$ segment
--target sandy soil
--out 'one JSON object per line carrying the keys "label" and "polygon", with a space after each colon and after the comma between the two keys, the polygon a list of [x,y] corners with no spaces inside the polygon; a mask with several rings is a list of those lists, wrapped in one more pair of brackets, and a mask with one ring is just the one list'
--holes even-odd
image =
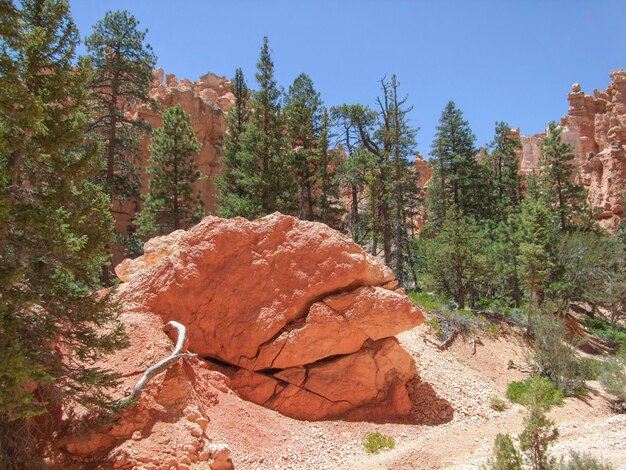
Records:
{"label": "sandy soil", "polygon": [[[236,469],[479,469],[490,455],[494,438],[498,432],[520,433],[525,410],[518,405],[513,405],[503,412],[496,412],[490,408],[491,396],[503,397],[507,383],[527,377],[525,373],[507,367],[510,361],[518,365],[525,364],[525,353],[519,335],[507,328],[499,338],[483,337],[474,355],[470,343],[459,338],[449,350],[441,351],[425,341],[426,327],[421,326],[397,336],[402,344],[414,356],[421,377],[433,386],[438,395],[448,400],[456,410],[453,420],[446,424],[432,427],[394,424],[353,423],[337,421],[311,423],[293,420],[265,408],[244,406],[235,395],[228,400],[237,410],[240,425],[232,426],[232,409],[221,417],[220,406],[214,408],[209,428],[213,438],[231,445],[233,461]],[[555,454],[567,454],[570,449],[589,452],[610,462],[618,469],[626,469],[626,415],[613,415],[608,405],[609,397],[602,392],[598,384],[591,383],[592,391],[587,399],[567,399],[563,405],[553,410],[550,416],[557,423],[561,436],[553,450]],[[360,438],[377,430],[396,439],[396,448],[371,455],[364,450]]]}

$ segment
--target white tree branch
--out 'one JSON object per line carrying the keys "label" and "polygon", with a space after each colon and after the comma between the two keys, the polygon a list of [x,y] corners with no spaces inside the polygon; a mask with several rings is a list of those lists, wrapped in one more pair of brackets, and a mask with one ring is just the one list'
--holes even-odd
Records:
{"label": "white tree branch", "polygon": [[176,328],[178,335],[176,345],[171,355],[147,369],[135,386],[131,394],[127,398],[123,399],[128,402],[136,401],[149,381],[156,375],[164,371],[173,363],[179,359],[198,357],[196,354],[188,353],[181,353],[185,343],[186,337],[186,327],[177,321],[171,321],[166,324],[164,329],[168,327]]}

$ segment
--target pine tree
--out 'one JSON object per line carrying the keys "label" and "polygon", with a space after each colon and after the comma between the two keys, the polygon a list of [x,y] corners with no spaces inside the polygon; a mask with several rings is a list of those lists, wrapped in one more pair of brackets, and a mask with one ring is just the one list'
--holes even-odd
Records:
{"label": "pine tree", "polygon": [[216,180],[219,204],[218,213],[223,217],[233,217],[245,213],[245,209],[240,206],[245,199],[245,187],[242,183],[245,179],[245,168],[241,150],[241,139],[249,120],[250,115],[249,104],[250,92],[247,86],[242,70],[237,68],[230,87],[235,99],[234,104],[226,118],[226,125],[227,131],[224,136],[222,147],[221,171]]}
{"label": "pine tree", "polygon": [[572,147],[561,141],[562,128],[551,122],[546,135],[541,144],[542,156],[540,160],[540,187],[547,201],[556,211],[558,215],[558,224],[561,233],[573,229],[585,216],[585,193],[583,187],[575,183],[572,179],[574,172]]}
{"label": "pine tree", "polygon": [[330,133],[330,118],[328,110],[324,109],[322,113],[320,133],[317,146],[318,172],[319,197],[317,203],[319,213],[318,220],[330,226],[336,227],[339,225],[341,216],[343,212],[340,199],[339,190],[340,186],[339,181],[340,152],[336,150],[329,150],[331,134]]}
{"label": "pine tree", "polygon": [[526,288],[528,295],[528,323],[529,333],[532,317],[542,303],[553,265],[553,252],[555,244],[555,234],[550,211],[542,197],[533,198],[535,191],[531,189],[524,201],[521,208],[519,227],[519,251],[517,258],[521,283]]}
{"label": "pine tree", "polygon": [[313,220],[314,216],[316,201],[315,187],[319,181],[320,165],[319,158],[321,154],[318,147],[322,124],[323,107],[319,93],[314,88],[313,83],[309,76],[303,73],[298,76],[290,87],[285,97],[284,120],[287,131],[291,170],[295,175],[299,196],[299,208],[298,212],[300,219]]}
{"label": "pine tree", "polygon": [[450,206],[454,205],[465,215],[474,215],[476,203],[476,198],[474,192],[476,188],[478,166],[476,160],[475,137],[471,130],[467,121],[463,119],[462,111],[455,106],[454,102],[449,101],[444,109],[440,118],[435,138],[431,147],[433,174],[428,190],[430,219],[435,227],[439,227],[445,219]]}
{"label": "pine tree", "polygon": [[511,127],[506,122],[497,122],[496,125],[494,141],[491,144],[491,151],[488,156],[487,163],[493,172],[492,199],[493,201],[494,215],[497,221],[505,221],[509,214],[517,210],[521,201],[521,180],[519,172],[519,159],[515,149],[521,148],[521,142],[517,139],[511,139]]}
{"label": "pine tree", "polygon": [[[18,9],[4,1],[0,9],[3,30],[11,33],[2,39],[0,65],[10,74],[14,86],[0,89],[0,364],[0,423],[14,422],[46,412],[46,404],[34,398],[33,387],[37,388],[39,397],[45,398],[52,387],[61,392],[64,401],[76,401],[92,406],[107,402],[102,387],[114,384],[116,375],[90,366],[90,362],[123,345],[123,332],[116,320],[115,309],[108,296],[98,299],[91,292],[97,288],[97,273],[106,256],[106,245],[112,238],[110,200],[93,180],[100,168],[97,143],[85,139],[90,108],[90,66],[87,60],[75,61],[75,49],[79,39],[78,32],[70,16],[68,3],[63,0],[22,0]],[[2,433],[2,457],[8,456],[7,444]]]}
{"label": "pine tree", "polygon": [[[138,168],[139,147],[142,138],[148,134],[150,127],[149,122],[129,116],[126,111],[130,108],[152,105],[148,95],[151,87],[152,73],[156,59],[149,44],[145,44],[146,31],[138,30],[139,22],[127,11],[106,12],[104,18],[95,24],[92,35],[86,38],[85,45],[94,65],[95,71],[91,84],[94,95],[92,106],[95,112],[90,123],[90,134],[101,141],[104,147],[103,157],[105,169],[98,179],[112,199],[112,210],[114,214],[131,212],[139,203],[140,182]],[[138,242],[133,235],[134,226],[128,226],[129,237],[125,237],[120,233],[116,233],[117,240],[127,246],[135,246]],[[108,268],[103,266],[103,279],[108,282],[110,275]],[[133,203],[132,207],[124,207],[129,203]]]}
{"label": "pine tree", "polygon": [[[286,157],[280,98],[282,93],[274,77],[274,66],[272,61],[267,37],[265,37],[257,67],[256,80],[260,88],[252,93],[249,118],[242,132],[236,136],[237,141],[236,146],[228,150],[229,156],[221,177],[220,202],[219,213],[225,216],[241,216],[252,219],[278,211],[293,214],[296,210],[294,177],[289,170],[289,162]],[[227,128],[232,140],[235,135],[232,130],[233,123]]]}
{"label": "pine tree", "polygon": [[484,252],[485,241],[476,223],[468,216],[463,216],[454,204],[448,208],[447,217],[443,223],[440,233],[433,239],[426,241],[426,255],[428,262],[428,269],[435,280],[439,290],[454,298],[459,308],[465,308],[466,299],[470,294],[475,297],[481,283],[488,274],[488,267]]}
{"label": "pine tree", "polygon": [[194,159],[201,148],[191,126],[189,116],[179,104],[163,112],[163,126],[154,131],[149,149],[151,157],[147,171],[151,176],[149,184],[150,191],[144,198],[144,207],[135,222],[139,227],[139,235],[150,236],[157,234],[164,234],[183,228],[187,228],[200,220],[203,206],[200,193],[192,189],[192,185],[199,180],[201,176]]}

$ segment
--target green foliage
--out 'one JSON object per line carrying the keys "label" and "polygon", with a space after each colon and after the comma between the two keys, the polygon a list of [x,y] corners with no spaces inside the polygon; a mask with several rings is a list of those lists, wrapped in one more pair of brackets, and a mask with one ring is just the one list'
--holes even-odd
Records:
{"label": "green foliage", "polygon": [[90,86],[94,93],[91,105],[94,112],[89,128],[91,135],[101,141],[104,146],[103,156],[106,162],[106,171],[100,180],[113,200],[138,199],[140,184],[135,157],[139,152],[140,141],[146,134],[149,129],[148,123],[128,117],[125,111],[129,108],[149,104],[148,94],[151,88],[152,70],[157,62],[149,44],[145,44],[146,31],[138,30],[139,22],[127,11],[109,12],[94,25],[92,34],[84,40],[95,70]]}
{"label": "green foliage", "polygon": [[535,316],[532,320],[531,327],[533,338],[531,365],[536,374],[549,379],[557,389],[567,396],[581,395],[585,390],[585,372],[573,346],[567,342],[564,324],[552,314],[543,313]]}
{"label": "green foliage", "polygon": [[507,407],[507,404],[504,400],[497,396],[492,396],[490,399],[490,407],[494,410],[500,412],[504,411]]}
{"label": "green foliage", "polygon": [[555,264],[558,270],[557,277],[551,288],[551,296],[560,300],[565,311],[571,302],[581,302],[588,303],[596,307],[602,307],[609,313],[612,325],[615,326],[624,313],[626,294],[626,262],[624,246],[617,238],[611,238],[604,234],[585,231],[574,231],[561,236],[556,251]]}
{"label": "green foliage", "polygon": [[367,434],[362,440],[362,444],[369,453],[376,453],[383,449],[391,449],[395,447],[395,440],[393,437],[387,436],[379,432]]}
{"label": "green foliage", "polygon": [[483,249],[485,240],[478,228],[471,218],[461,215],[454,205],[448,211],[448,217],[443,223],[441,232],[434,238],[426,242],[426,256],[429,262],[427,269],[431,273],[437,284],[439,291],[453,297],[461,309],[465,307],[466,297],[479,291],[480,284],[485,281],[488,275],[488,264]]}
{"label": "green foliage", "polygon": [[557,440],[559,435],[558,431],[554,426],[554,422],[548,419],[544,412],[544,408],[540,406],[530,406],[529,413],[524,419],[524,429],[520,436],[520,447],[530,462],[533,470],[542,470],[552,468],[556,465],[556,459],[550,456],[548,452],[549,447]]}
{"label": "green foliage", "polygon": [[147,171],[151,176],[149,184],[150,191],[144,198],[144,208],[135,220],[139,228],[138,233],[143,236],[152,236],[156,234],[165,234],[183,228],[187,228],[200,220],[203,206],[200,193],[192,189],[192,184],[198,181],[201,176],[194,159],[201,147],[191,127],[189,115],[178,104],[163,113],[163,126],[154,131],[149,149],[151,154],[149,165]]}
{"label": "green foliage", "polygon": [[66,1],[23,0],[17,9],[3,3],[1,11],[3,22],[10,15],[12,29],[0,49],[0,65],[13,83],[0,89],[0,352],[2,367],[0,374],[0,423],[16,422],[46,412],[46,404],[34,397],[35,388],[39,397],[53,396],[64,402],[78,402],[90,408],[105,406],[111,402],[102,390],[116,384],[119,375],[93,366],[92,362],[125,345],[123,329],[117,321],[117,307],[108,294],[100,298],[91,293],[97,288],[100,268],[107,258],[107,245],[113,240],[110,199],[94,181],[100,171],[99,146],[86,137],[92,101],[88,86],[92,78],[89,60],[75,60],[75,50],[79,38]]}
{"label": "green foliage", "polygon": [[493,458],[489,460],[487,464],[484,468],[491,470],[523,470],[523,459],[521,454],[515,447],[509,435],[498,433],[494,443]]}
{"label": "green foliage", "polygon": [[286,149],[287,145],[280,99],[282,92],[274,76],[274,66],[271,56],[268,38],[265,36],[257,65],[256,79],[259,89],[252,92],[250,101],[247,97],[247,88],[239,70],[232,88],[236,98],[236,111],[228,122],[228,136],[224,143],[225,163],[218,187],[220,191],[220,200],[219,213],[227,217],[241,216],[250,219],[261,217],[277,211],[288,213],[296,213],[297,188]]}
{"label": "green foliage", "polygon": [[556,389],[550,380],[542,377],[532,376],[524,381],[517,381],[510,383],[507,389],[506,395],[509,400],[527,407],[538,406],[547,409],[554,405],[558,405],[562,403],[564,396],[560,391]]}
{"label": "green foliage", "polygon": [[603,364],[599,372],[598,379],[607,391],[622,401],[626,401],[626,361],[619,358],[611,358]]}
{"label": "green foliage", "polygon": [[489,179],[480,174],[481,169],[476,160],[475,137],[471,130],[468,122],[464,120],[462,111],[456,107],[455,102],[449,101],[444,109],[440,117],[436,135],[431,147],[431,163],[433,167],[433,175],[429,183],[427,199],[428,203],[429,223],[435,229],[439,229],[448,217],[448,212],[451,206],[455,205],[462,216],[469,216],[480,219],[488,205],[485,200],[486,188],[480,183]]}
{"label": "green foliage", "polygon": [[425,311],[429,313],[434,311],[439,310],[445,307],[452,307],[451,303],[446,299],[438,295],[433,293],[423,292],[419,292],[411,291],[407,295],[414,303],[420,307]]}
{"label": "green foliage", "polygon": [[565,463],[561,463],[557,466],[558,470],[614,470],[614,468],[611,464],[603,462],[592,455],[588,453],[581,453],[571,450],[570,453],[569,460]]}
{"label": "green foliage", "polygon": [[557,217],[556,223],[561,233],[568,231],[581,224],[585,216],[585,195],[583,187],[573,181],[571,177],[574,172],[574,162],[573,148],[561,140],[562,127],[551,121],[547,131],[547,135],[543,140],[541,145],[542,155],[539,163],[540,167],[540,189],[550,208],[554,210]]}
{"label": "green foliage", "polygon": [[520,140],[511,138],[512,129],[506,122],[496,122],[494,141],[490,144],[491,152],[487,155],[486,162],[493,175],[491,201],[493,201],[492,212],[496,221],[505,221],[509,215],[517,212],[522,199],[521,188],[521,179],[519,171],[519,161],[516,150],[522,147]]}
{"label": "green foliage", "polygon": [[426,323],[431,329],[438,339],[445,342],[449,340],[458,334],[465,335],[481,330],[487,332],[492,335],[497,335],[497,328],[492,324],[487,321],[485,317],[464,309],[457,310],[445,308],[436,311],[430,312],[431,318],[427,319]]}
{"label": "green foliage", "polygon": [[619,348],[623,345],[626,345],[626,332],[622,328],[610,326],[612,324],[600,317],[586,317],[583,324],[595,335],[609,343],[612,347]]}

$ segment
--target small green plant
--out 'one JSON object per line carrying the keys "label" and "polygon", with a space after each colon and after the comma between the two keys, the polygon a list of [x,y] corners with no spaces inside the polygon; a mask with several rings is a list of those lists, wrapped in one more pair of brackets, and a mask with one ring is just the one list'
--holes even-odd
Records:
{"label": "small green plant", "polygon": [[[559,435],[558,431],[554,426],[554,422],[547,418],[545,414],[545,408],[536,404],[529,406],[529,413],[524,419],[524,429],[520,436],[520,447],[532,465],[532,469],[541,470],[554,468],[557,462],[555,458],[550,456],[548,452],[548,448],[553,442],[557,440]],[[541,399],[537,395],[536,400]]]}
{"label": "small green plant", "polygon": [[427,312],[438,310],[451,305],[449,301],[440,296],[436,294],[425,292],[409,292],[407,295],[413,302]]}
{"label": "small green plant", "polygon": [[584,322],[585,327],[591,331],[596,336],[604,340],[614,347],[620,348],[626,346],[626,331],[618,327],[614,327],[605,319],[597,317],[586,318]]}
{"label": "small green plant", "polygon": [[507,405],[506,401],[501,398],[497,396],[492,396],[490,400],[490,405],[493,410],[500,412],[504,411],[507,407]]}
{"label": "small green plant", "polygon": [[488,461],[487,465],[483,467],[483,469],[494,470],[523,470],[523,459],[521,454],[515,447],[509,435],[498,433],[494,443],[493,458]]}
{"label": "small green plant", "polygon": [[546,409],[554,405],[562,404],[564,396],[560,391],[555,388],[551,381],[545,378],[533,376],[523,381],[518,381],[510,383],[507,389],[506,396],[511,401],[528,407],[536,403],[537,405]]}
{"label": "small green plant", "polygon": [[622,401],[626,401],[626,368],[624,362],[616,358],[612,358],[605,362],[602,370],[599,374],[599,380],[607,391]]}
{"label": "small green plant", "polygon": [[379,432],[374,432],[376,433],[371,433],[365,436],[362,440],[363,445],[368,453],[376,453],[383,449],[387,448],[391,449],[395,447],[395,440],[393,437],[387,436]]}
{"label": "small green plant", "polygon": [[603,462],[590,454],[586,453],[579,453],[571,450],[570,454],[570,458],[566,463],[562,463],[558,466],[558,470],[614,470],[614,468],[611,464]]}

